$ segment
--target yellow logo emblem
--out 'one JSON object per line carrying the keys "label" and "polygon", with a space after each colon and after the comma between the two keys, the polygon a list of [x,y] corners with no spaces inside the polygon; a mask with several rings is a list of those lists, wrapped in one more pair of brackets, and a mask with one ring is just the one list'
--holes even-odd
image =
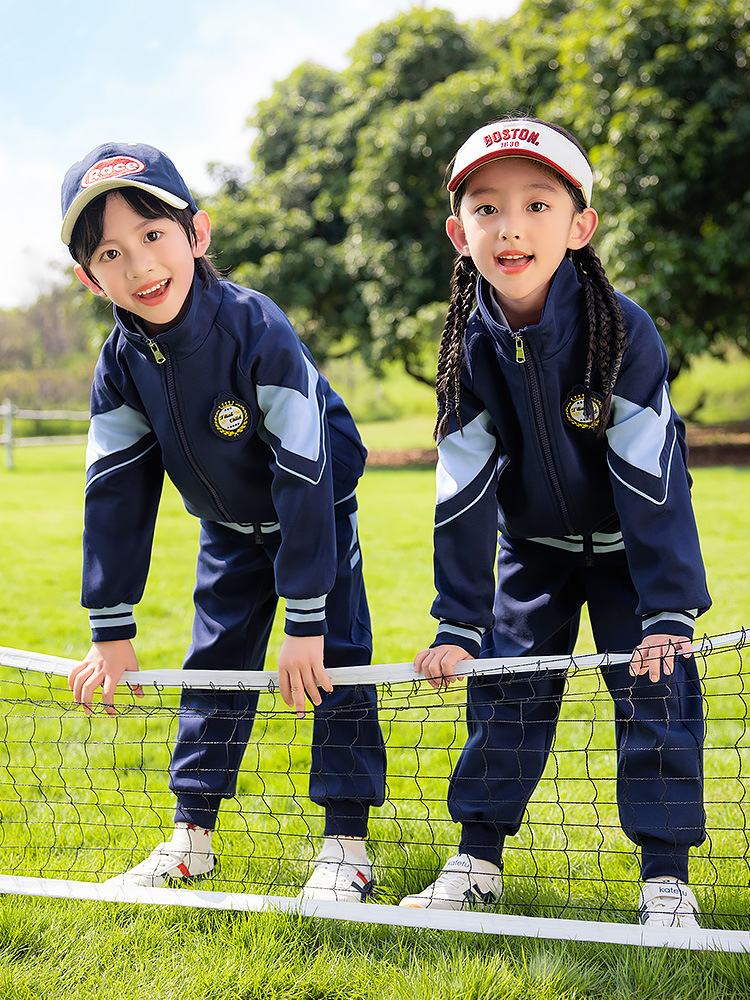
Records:
{"label": "yellow logo emblem", "polygon": [[573,390],[568,397],[563,408],[563,412],[566,419],[575,428],[584,430],[595,428],[598,424],[602,409],[601,402],[593,393],[591,398],[592,410],[592,417],[588,419],[585,413],[585,395],[583,391]]}
{"label": "yellow logo emblem", "polygon": [[212,428],[219,436],[227,438],[238,438],[247,430],[249,422],[249,413],[246,405],[240,400],[233,396],[223,395],[216,403],[211,418]]}

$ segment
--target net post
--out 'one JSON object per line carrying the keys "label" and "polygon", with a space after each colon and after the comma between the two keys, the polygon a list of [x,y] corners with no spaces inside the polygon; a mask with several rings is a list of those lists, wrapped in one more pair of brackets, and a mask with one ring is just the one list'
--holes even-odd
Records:
{"label": "net post", "polygon": [[10,398],[6,397],[0,405],[0,414],[2,414],[4,431],[2,440],[5,446],[5,465],[8,470],[13,470],[14,466],[13,447],[13,423],[14,407]]}

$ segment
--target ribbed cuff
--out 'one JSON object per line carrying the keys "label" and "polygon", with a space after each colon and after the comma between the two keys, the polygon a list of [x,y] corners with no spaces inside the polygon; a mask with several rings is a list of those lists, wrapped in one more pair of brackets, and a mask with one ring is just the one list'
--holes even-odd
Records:
{"label": "ribbed cuff", "polygon": [[326,634],[328,630],[326,622],[326,602],[327,594],[322,596],[305,599],[286,599],[285,634],[304,637]]}
{"label": "ribbed cuff", "polygon": [[675,635],[691,639],[693,638],[695,626],[696,610],[679,612],[675,611],[664,611],[642,616],[642,632],[643,638],[653,634]]}
{"label": "ribbed cuff", "polygon": [[88,609],[89,620],[93,642],[114,641],[124,639],[131,639],[135,636],[137,631],[134,616],[134,606],[130,604],[121,604],[110,608],[94,608]]}
{"label": "ribbed cuff", "polygon": [[454,645],[463,649],[474,658],[478,658],[481,648],[481,641],[482,633],[480,629],[472,626],[441,620],[435,640],[431,647],[442,645]]}

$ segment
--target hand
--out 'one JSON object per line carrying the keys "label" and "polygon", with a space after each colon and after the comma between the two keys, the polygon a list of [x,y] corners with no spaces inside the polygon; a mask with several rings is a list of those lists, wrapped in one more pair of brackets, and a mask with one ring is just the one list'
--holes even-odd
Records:
{"label": "hand", "polygon": [[414,660],[415,672],[422,672],[432,687],[437,690],[450,684],[457,680],[454,671],[455,664],[463,660],[472,659],[471,655],[461,647],[454,645],[446,644],[429,648],[418,653]]}
{"label": "hand", "polygon": [[[139,671],[136,655],[130,640],[115,640],[104,642],[95,642],[84,659],[70,670],[68,681],[68,686],[74,694],[74,702],[83,705],[86,714],[91,714],[93,694],[98,687],[102,687],[102,700],[106,713],[112,716],[117,714],[114,705],[114,693],[119,680],[125,671]],[[143,689],[139,686],[133,686],[132,691],[138,697],[143,697]]]}
{"label": "hand", "polygon": [[330,692],[334,689],[323,663],[323,636],[302,637],[286,635],[282,643],[278,661],[279,685],[283,700],[290,707],[296,708],[298,718],[305,718],[305,693],[315,706],[320,705],[322,700],[318,687]]}
{"label": "hand", "polygon": [[672,674],[674,667],[675,657],[679,655],[690,655],[692,651],[692,641],[682,636],[676,636],[665,634],[654,634],[646,637],[634,651],[630,663],[630,674],[635,677],[647,672],[652,683],[659,682],[662,673],[667,676]]}

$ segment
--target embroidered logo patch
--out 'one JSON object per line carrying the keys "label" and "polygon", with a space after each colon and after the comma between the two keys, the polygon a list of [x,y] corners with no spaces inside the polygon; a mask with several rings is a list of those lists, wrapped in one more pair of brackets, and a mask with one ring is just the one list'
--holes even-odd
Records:
{"label": "embroidered logo patch", "polygon": [[219,436],[223,438],[235,439],[241,437],[249,428],[249,413],[245,403],[231,394],[224,393],[215,401],[211,416],[211,428]]}
{"label": "embroidered logo patch", "polygon": [[577,429],[584,430],[595,429],[598,425],[602,409],[602,400],[595,394],[591,393],[591,401],[593,414],[591,418],[587,418],[584,405],[585,395],[583,387],[577,386],[570,393],[563,407],[563,414],[568,423]]}
{"label": "embroidered logo patch", "polygon": [[85,189],[93,184],[142,172],[146,169],[144,163],[133,157],[121,155],[102,159],[88,169],[82,180],[80,186]]}

